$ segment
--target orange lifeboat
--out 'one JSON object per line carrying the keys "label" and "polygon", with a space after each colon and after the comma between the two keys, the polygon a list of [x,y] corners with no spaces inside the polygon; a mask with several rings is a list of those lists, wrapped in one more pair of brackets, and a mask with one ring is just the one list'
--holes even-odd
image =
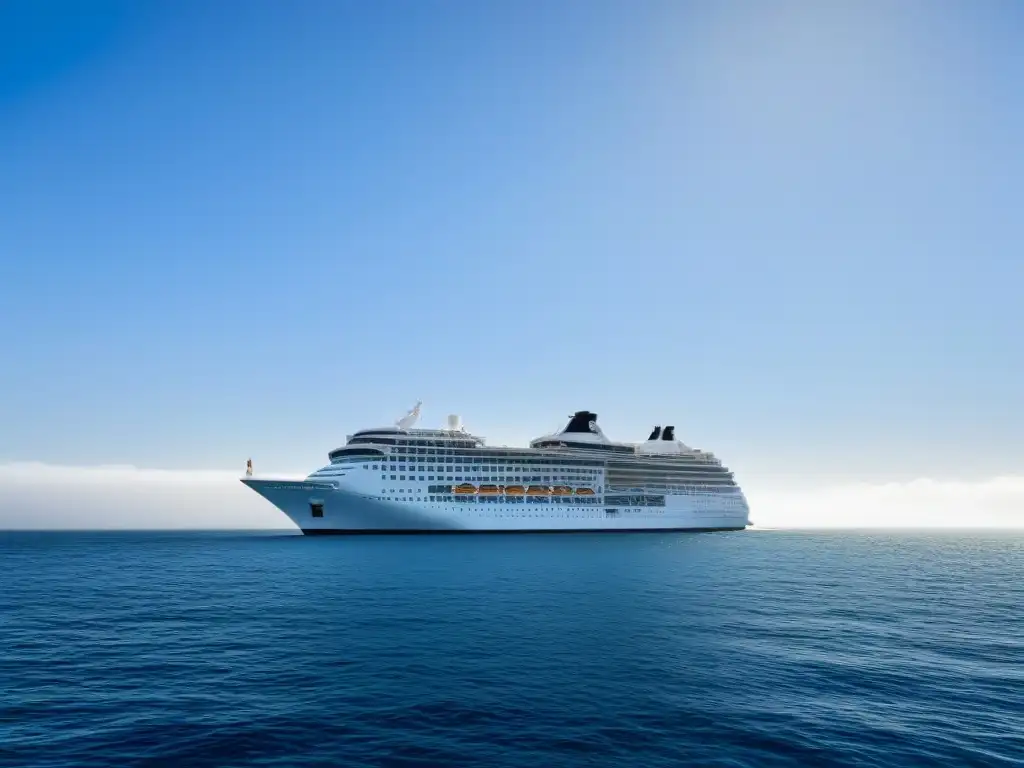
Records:
{"label": "orange lifeboat", "polygon": [[529,496],[547,496],[551,495],[551,489],[546,486],[532,485],[527,488],[526,495]]}
{"label": "orange lifeboat", "polygon": [[455,486],[453,486],[452,491],[454,494],[461,495],[470,495],[474,494],[478,491],[474,485],[466,483]]}
{"label": "orange lifeboat", "polygon": [[525,495],[525,489],[522,487],[524,486],[516,485],[505,486],[505,495],[512,496],[521,496]]}
{"label": "orange lifeboat", "polygon": [[571,487],[565,486],[556,486],[552,488],[551,494],[555,496],[567,496],[572,495],[573,491]]}
{"label": "orange lifeboat", "polygon": [[478,493],[481,495],[496,495],[500,494],[501,490],[498,485],[480,485]]}
{"label": "orange lifeboat", "polygon": [[581,496],[592,496],[596,494],[593,489],[585,487],[575,488],[575,494]]}

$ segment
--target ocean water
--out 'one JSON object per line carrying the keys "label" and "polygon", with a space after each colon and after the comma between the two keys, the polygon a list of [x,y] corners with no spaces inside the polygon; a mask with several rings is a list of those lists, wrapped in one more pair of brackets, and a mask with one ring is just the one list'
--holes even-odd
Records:
{"label": "ocean water", "polygon": [[1017,766],[1024,764],[1024,533],[797,532],[747,532],[706,534],[310,538],[286,534],[194,533],[0,533],[0,766],[531,766],[786,766],[790,765]]}

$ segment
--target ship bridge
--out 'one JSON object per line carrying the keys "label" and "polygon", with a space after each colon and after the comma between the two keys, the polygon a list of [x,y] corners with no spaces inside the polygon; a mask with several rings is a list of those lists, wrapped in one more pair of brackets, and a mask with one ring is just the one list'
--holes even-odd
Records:
{"label": "ship bridge", "polygon": [[[468,449],[485,447],[484,438],[468,433],[464,428],[458,415],[449,415],[446,428],[434,429],[413,428],[419,418],[421,402],[417,404],[409,413],[391,426],[364,429],[346,437],[346,445],[330,452],[329,457],[332,463],[345,457],[382,456],[396,451],[400,453],[422,451],[428,448]],[[398,449],[391,446],[403,446]]]}

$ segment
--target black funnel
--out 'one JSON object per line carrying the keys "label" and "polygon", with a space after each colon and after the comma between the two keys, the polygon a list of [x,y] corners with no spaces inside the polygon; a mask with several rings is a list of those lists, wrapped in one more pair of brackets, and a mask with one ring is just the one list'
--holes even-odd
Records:
{"label": "black funnel", "polygon": [[566,433],[590,433],[596,431],[591,429],[590,425],[592,422],[596,423],[597,415],[588,411],[577,411],[572,417],[564,431]]}

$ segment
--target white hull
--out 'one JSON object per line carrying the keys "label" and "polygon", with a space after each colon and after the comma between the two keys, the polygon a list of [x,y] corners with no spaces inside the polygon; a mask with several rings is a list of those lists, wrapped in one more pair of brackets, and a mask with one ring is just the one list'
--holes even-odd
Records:
{"label": "white hull", "polygon": [[[593,532],[742,530],[748,523],[748,507],[742,494],[702,493],[666,496],[664,507],[620,507],[612,511],[598,504],[579,504],[475,503],[383,500],[339,484],[310,481],[287,481],[246,477],[241,481],[276,506],[306,534],[466,532]],[[322,517],[314,517],[314,504],[322,513]]]}

